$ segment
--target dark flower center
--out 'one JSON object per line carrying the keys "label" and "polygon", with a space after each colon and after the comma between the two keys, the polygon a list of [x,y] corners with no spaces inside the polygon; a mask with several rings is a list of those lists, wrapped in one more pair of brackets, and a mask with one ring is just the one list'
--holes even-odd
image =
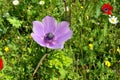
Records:
{"label": "dark flower center", "polygon": [[47,33],[44,37],[44,41],[47,42],[51,42],[52,41],[54,37],[53,33]]}
{"label": "dark flower center", "polygon": [[104,10],[105,12],[109,12],[107,11],[110,9],[106,8]]}

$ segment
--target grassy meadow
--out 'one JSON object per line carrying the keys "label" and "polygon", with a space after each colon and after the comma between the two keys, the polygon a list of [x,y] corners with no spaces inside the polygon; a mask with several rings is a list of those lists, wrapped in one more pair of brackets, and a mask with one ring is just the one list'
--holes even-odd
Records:
{"label": "grassy meadow", "polygon": [[[0,0],[0,57],[3,61],[3,67],[0,71],[0,80],[120,80],[120,22],[119,24],[120,18],[120,0],[17,0],[14,2],[12,2],[16,0]],[[57,21],[59,23],[63,21],[68,21],[70,25],[69,26],[73,33],[72,38],[65,42],[63,49],[51,49],[43,47],[35,42],[31,36],[32,31],[33,27],[33,21],[37,20],[40,21],[46,16],[50,16],[54,17]],[[109,15],[102,11],[102,5],[109,3],[113,8],[113,9]],[[118,22],[113,25],[109,20],[111,16],[115,16],[117,18]],[[43,57],[47,53],[49,54],[44,58],[35,74],[33,74],[39,62]]]}

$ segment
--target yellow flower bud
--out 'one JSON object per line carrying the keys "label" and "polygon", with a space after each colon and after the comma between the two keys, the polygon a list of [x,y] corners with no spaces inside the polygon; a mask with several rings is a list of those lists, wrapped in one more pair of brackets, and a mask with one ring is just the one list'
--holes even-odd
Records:
{"label": "yellow flower bud", "polygon": [[117,52],[119,52],[120,54],[120,49],[118,48],[117,47]]}
{"label": "yellow flower bud", "polygon": [[90,49],[93,50],[93,44],[90,43],[89,46]]}
{"label": "yellow flower bud", "polygon": [[112,66],[110,65],[112,64],[108,61],[105,61],[105,65],[108,67]]}
{"label": "yellow flower bud", "polygon": [[5,47],[4,49],[7,53],[9,51],[9,47]]}

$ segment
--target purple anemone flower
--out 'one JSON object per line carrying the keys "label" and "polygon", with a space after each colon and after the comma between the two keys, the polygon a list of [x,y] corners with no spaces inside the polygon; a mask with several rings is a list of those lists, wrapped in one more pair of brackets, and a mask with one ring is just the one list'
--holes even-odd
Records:
{"label": "purple anemone flower", "polygon": [[44,47],[50,48],[53,49],[62,49],[64,46],[65,41],[66,41],[72,37],[72,32],[69,28],[69,23],[65,21],[60,22],[62,23],[57,24],[56,20],[52,17],[50,16],[45,16],[47,17],[43,18],[42,22],[36,21],[33,22],[33,33],[31,33],[31,35],[34,40],[35,41],[40,45]]}

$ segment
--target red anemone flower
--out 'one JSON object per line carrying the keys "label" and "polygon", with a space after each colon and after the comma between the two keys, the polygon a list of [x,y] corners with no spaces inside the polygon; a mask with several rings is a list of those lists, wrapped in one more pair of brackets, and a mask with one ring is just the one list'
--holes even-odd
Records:
{"label": "red anemone flower", "polygon": [[3,68],[3,61],[1,57],[0,59],[0,70],[4,69]]}
{"label": "red anemone flower", "polygon": [[111,12],[113,9],[113,8],[108,2],[106,5],[105,3],[102,7],[102,11],[107,14],[110,15],[113,13]]}

